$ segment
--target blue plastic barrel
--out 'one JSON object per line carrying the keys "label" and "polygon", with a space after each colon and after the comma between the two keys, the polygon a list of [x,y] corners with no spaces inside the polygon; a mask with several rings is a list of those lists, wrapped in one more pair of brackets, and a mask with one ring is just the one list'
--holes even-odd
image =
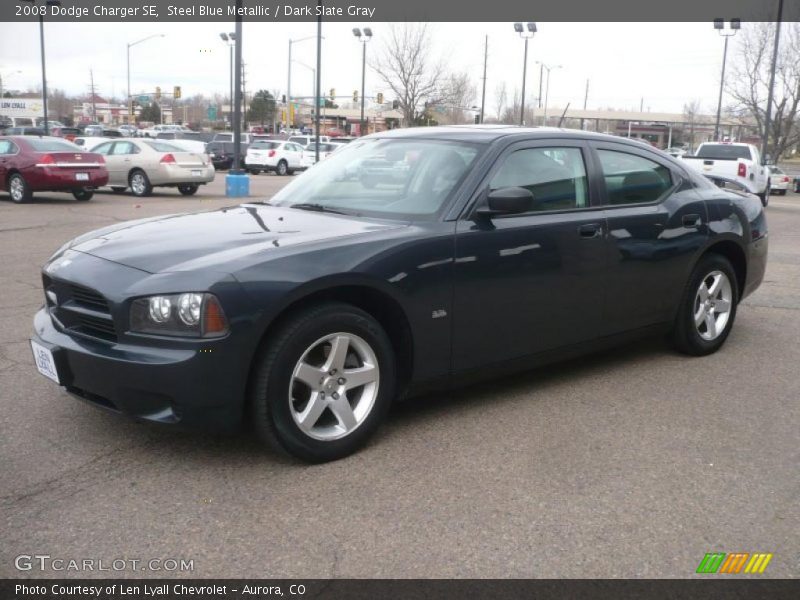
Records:
{"label": "blue plastic barrel", "polygon": [[250,178],[248,174],[242,171],[243,172],[229,172],[226,176],[226,197],[245,197],[249,196],[249,188]]}

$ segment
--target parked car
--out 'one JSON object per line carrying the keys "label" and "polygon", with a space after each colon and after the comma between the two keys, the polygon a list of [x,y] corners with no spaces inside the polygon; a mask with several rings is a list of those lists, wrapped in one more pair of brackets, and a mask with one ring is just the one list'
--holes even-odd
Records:
{"label": "parked car", "polygon": [[3,130],[3,135],[12,136],[24,135],[31,136],[44,136],[45,134],[44,129],[37,127],[10,127]]}
{"label": "parked car", "polygon": [[779,195],[785,195],[791,184],[790,177],[779,167],[775,165],[769,166],[770,188],[770,192]]}
{"label": "parked car", "polygon": [[62,127],[54,127],[51,131],[51,135],[55,137],[60,137],[65,139],[69,141],[74,141],[77,137],[81,135],[81,131],[77,128],[73,127],[60,126]]}
{"label": "parked car", "polygon": [[[209,142],[206,147],[205,153],[209,155],[213,165],[216,170],[226,170],[231,168],[234,162],[234,146],[232,142]],[[244,162],[244,153],[241,158],[242,165]],[[246,145],[245,150],[246,155]]]}
{"label": "parked car", "polygon": [[117,128],[124,137],[138,137],[138,128],[134,125],[128,124],[123,124]]}
{"label": "parked car", "polygon": [[[303,459],[318,462],[344,457],[365,444],[398,398],[539,365],[567,355],[596,351],[635,337],[668,333],[676,347],[689,355],[708,355],[720,349],[732,329],[739,301],[759,287],[765,272],[768,240],[765,213],[758,200],[723,190],[672,157],[637,143],[582,131],[504,127],[463,126],[404,129],[367,136],[292,181],[267,202],[117,224],[77,237],[57,251],[42,268],[46,305],[35,315],[32,344],[38,370],[72,394],[98,406],[144,420],[231,430],[246,422],[265,440]],[[404,185],[368,188],[340,177],[351,162],[381,159],[403,166]],[[81,320],[90,305],[94,319]]]}
{"label": "parked car", "polygon": [[114,138],[123,137],[122,132],[117,129],[105,127],[98,125],[90,125],[84,128],[82,137],[97,137]]}
{"label": "parked car", "polygon": [[287,141],[259,141],[251,143],[248,147],[245,159],[245,168],[253,174],[268,171],[272,171],[280,175],[290,175],[296,171],[303,170],[309,166],[304,160],[303,148],[298,144]]}
{"label": "parked car", "polygon": [[102,143],[106,142],[110,139],[115,139],[117,138],[96,137],[92,137],[81,136],[73,138],[72,142],[83,149],[90,151],[95,147]]}
{"label": "parked car", "polygon": [[63,139],[53,137],[1,136],[0,141],[0,189],[8,192],[13,202],[22,203],[30,201],[33,197],[34,192],[49,191],[70,192],[78,201],[87,201],[91,199],[95,188],[105,185],[108,180],[108,173],[102,157],[96,154],[85,152],[75,145]]}
{"label": "parked car", "polygon": [[687,149],[682,147],[670,147],[663,150],[672,156],[677,157],[681,157],[689,153],[688,152]]}
{"label": "parked car", "polygon": [[156,139],[165,140],[169,140],[172,144],[180,147],[185,151],[202,154],[206,152],[206,146],[208,141],[203,134],[192,132],[164,132],[157,134]]}
{"label": "parked car", "polygon": [[742,143],[722,142],[718,143],[704,143],[699,146],[694,156],[686,156],[680,157],[686,164],[703,174],[711,174],[730,179],[740,180],[749,191],[759,196],[764,206],[768,204],[770,193],[769,169],[763,164],[759,149],[755,145]]}
{"label": "parked car", "polygon": [[[211,141],[218,142],[234,142],[233,133],[229,132],[217,132],[213,137]],[[241,133],[241,144],[250,144],[253,140],[259,136],[253,134],[247,133]]]}
{"label": "parked car", "polygon": [[150,195],[154,187],[176,187],[182,195],[192,195],[198,191],[198,187],[214,180],[215,172],[208,156],[204,153],[190,153],[169,142],[149,139],[128,138],[124,139],[107,141],[92,150],[105,158],[109,173],[108,185],[117,193],[122,193],[129,187],[133,195],[141,197]]}
{"label": "parked car", "polygon": [[[305,148],[307,146],[317,140],[314,135],[296,135],[289,137],[288,141],[298,144]],[[322,136],[318,137],[320,142],[330,142],[331,138],[328,136]]]}
{"label": "parked car", "polygon": [[[343,144],[323,143],[319,143],[319,159],[321,161],[327,158],[338,149],[344,146]],[[303,161],[305,165],[309,167],[316,164],[316,144],[312,142],[303,150]]]}

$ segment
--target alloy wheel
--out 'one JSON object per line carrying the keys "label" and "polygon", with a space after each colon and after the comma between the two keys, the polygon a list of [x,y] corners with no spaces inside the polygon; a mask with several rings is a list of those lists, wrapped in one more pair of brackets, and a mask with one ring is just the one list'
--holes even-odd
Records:
{"label": "alloy wheel", "polygon": [[131,189],[135,195],[144,195],[146,187],[144,175],[140,173],[135,173],[131,178],[130,184]]}
{"label": "alloy wheel", "polygon": [[366,420],[375,404],[379,389],[380,373],[378,362],[375,352],[365,340],[352,333],[333,333],[319,339],[308,347],[296,365],[292,374],[288,399],[292,418],[303,433],[312,438],[323,441],[330,441],[340,439],[350,434]]}
{"label": "alloy wheel", "polygon": [[19,202],[23,199],[24,195],[24,184],[19,177],[13,177],[10,182],[9,188],[9,192],[13,201],[15,202]]}
{"label": "alloy wheel", "polygon": [[727,326],[730,316],[733,296],[731,283],[727,275],[719,270],[714,270],[702,280],[696,293],[694,305],[694,323],[698,333],[703,340],[712,341],[719,337]]}

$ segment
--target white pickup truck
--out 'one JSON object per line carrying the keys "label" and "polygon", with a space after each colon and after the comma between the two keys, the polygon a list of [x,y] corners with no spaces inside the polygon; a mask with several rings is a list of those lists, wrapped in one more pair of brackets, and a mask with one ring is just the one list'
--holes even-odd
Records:
{"label": "white pickup truck", "polygon": [[770,192],[769,169],[762,164],[761,156],[759,150],[755,145],[742,143],[718,142],[701,143],[693,157],[685,155],[679,158],[696,170],[705,175],[713,176],[735,181],[743,185],[750,192],[759,196],[764,206],[768,203]]}

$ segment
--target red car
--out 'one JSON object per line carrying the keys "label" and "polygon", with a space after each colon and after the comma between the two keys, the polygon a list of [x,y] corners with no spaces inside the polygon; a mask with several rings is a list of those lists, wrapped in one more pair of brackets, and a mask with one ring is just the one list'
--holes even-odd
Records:
{"label": "red car", "polygon": [[79,147],[61,138],[30,136],[0,136],[0,190],[8,191],[15,204],[30,201],[35,191],[60,191],[71,192],[76,200],[87,201],[93,196],[94,189],[107,184],[109,175],[102,155],[82,151]]}

